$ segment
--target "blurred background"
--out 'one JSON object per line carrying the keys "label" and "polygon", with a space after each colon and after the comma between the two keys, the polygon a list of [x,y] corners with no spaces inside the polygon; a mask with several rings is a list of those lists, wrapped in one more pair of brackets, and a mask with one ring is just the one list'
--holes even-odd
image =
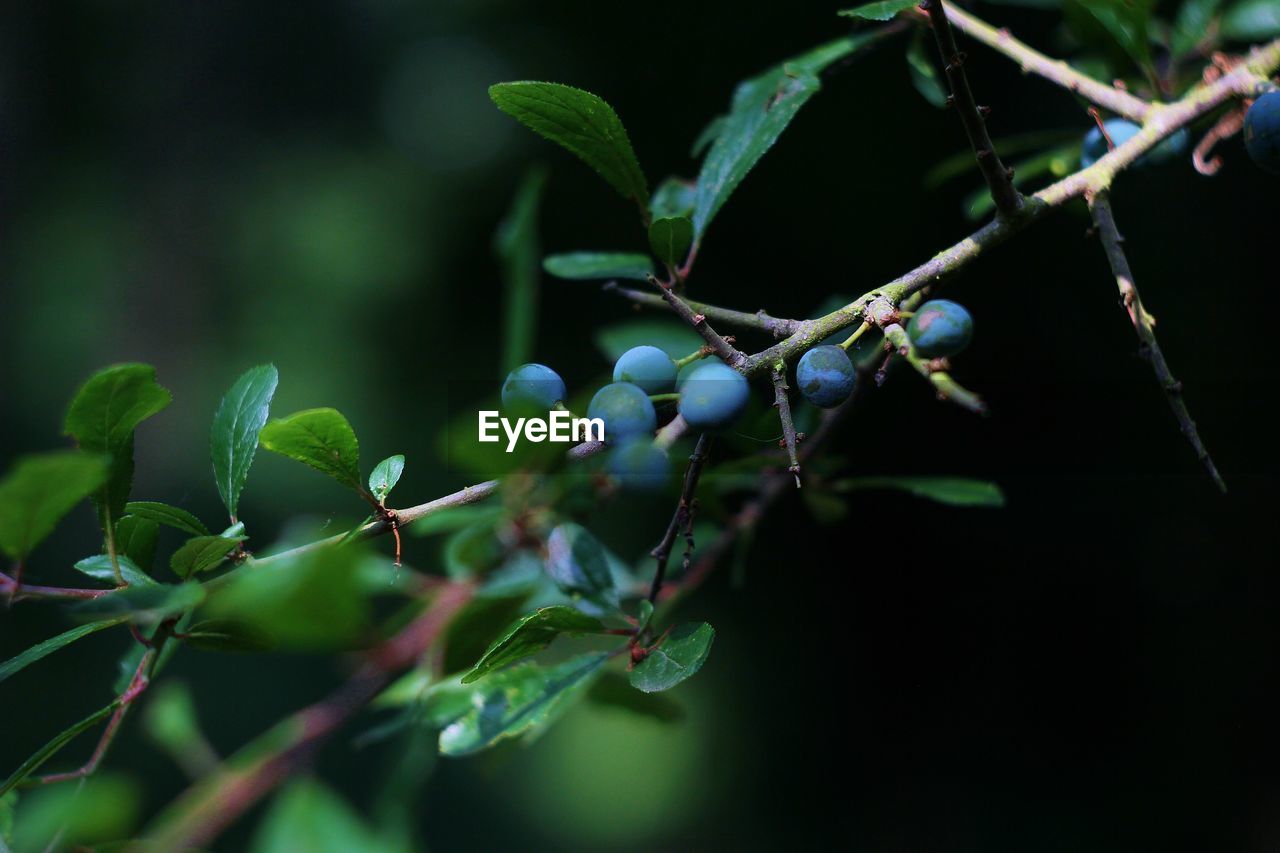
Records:
{"label": "blurred background", "polygon": [[[947,508],[895,494],[858,492],[835,523],[822,524],[790,494],[763,523],[736,584],[724,571],[682,609],[719,630],[708,667],[676,692],[687,718],[669,725],[585,705],[534,745],[439,764],[413,808],[423,843],[437,849],[655,849],[838,844],[866,850],[1273,850],[1280,842],[1278,583],[1272,542],[1277,464],[1271,408],[1277,181],[1254,168],[1237,137],[1221,146],[1226,167],[1210,180],[1183,161],[1122,177],[1113,204],[1165,352],[1231,491],[1219,496],[1178,431],[1135,338],[1082,205],[1061,212],[963,273],[945,291],[974,311],[978,338],[954,371],[992,407],[985,420],[942,404],[909,372],[866,395],[830,452],[847,474],[950,474],[997,481],[1009,499],[1005,510]],[[366,461],[406,453],[400,501],[419,502],[467,483],[438,453],[451,387],[492,394],[501,378],[501,274],[490,244],[523,174],[536,162],[549,170],[539,232],[544,250],[645,249],[632,209],[587,169],[494,109],[485,88],[502,79],[554,79],[601,94],[621,115],[650,181],[697,173],[688,147],[742,78],[850,29],[834,2],[748,8],[720,1],[617,4],[488,0],[168,3],[7,2],[0,14],[0,458],[61,446],[61,417],[77,385],[100,365],[135,360],[154,363],[176,402],[140,430],[135,495],[221,516],[206,451],[209,420],[221,394],[245,367],[272,360],[282,374],[274,414],[321,405],[341,408],[360,434]],[[810,316],[833,294],[854,296],[918,264],[973,229],[963,212],[977,173],[926,187],[928,170],[965,148],[956,116],[932,107],[913,90],[900,38],[835,71],[709,229],[690,289],[695,298],[781,316]],[[209,739],[223,755],[341,681],[346,663],[314,655],[243,657],[185,651],[167,673],[191,686]],[[0,774],[108,697],[126,637],[107,631],[0,685]],[[629,306],[590,285],[543,280],[536,354],[580,390],[609,370],[594,331],[634,316]],[[997,139],[1038,130],[1081,136],[1092,123],[1077,100],[975,46],[969,72]],[[240,513],[259,531],[359,512],[336,484],[282,458],[260,453]],[[134,715],[106,766],[145,781],[144,813],[160,808],[185,784],[179,771],[146,740]],[[319,775],[364,811],[393,754],[338,738],[321,756]],[[591,524],[625,560],[639,559],[659,536],[670,506],[623,501],[598,508]],[[70,563],[98,545],[87,509],[39,551],[29,573],[47,583],[73,583]],[[1072,51],[1059,14],[985,3],[977,11],[1045,50]],[[0,660],[61,629],[46,604],[0,612]],[[218,850],[247,845],[260,809],[220,841]],[[409,562],[432,569],[435,544],[409,539]],[[92,748],[92,737],[60,758],[69,765]]]}

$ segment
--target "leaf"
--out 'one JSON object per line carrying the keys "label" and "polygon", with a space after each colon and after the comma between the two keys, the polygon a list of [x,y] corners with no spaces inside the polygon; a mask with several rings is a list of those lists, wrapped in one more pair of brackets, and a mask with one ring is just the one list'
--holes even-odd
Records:
{"label": "leaf", "polygon": [[115,701],[78,722],[61,732],[45,744],[18,767],[0,786],[0,796],[4,796],[29,776],[75,737],[109,717],[117,709],[119,702]]}
{"label": "leaf", "polygon": [[865,20],[884,21],[889,20],[901,12],[918,5],[919,0],[880,0],[880,2],[872,2],[857,7],[839,11],[838,16],[860,18]]}
{"label": "leaf", "polygon": [[110,463],[110,457],[67,450],[28,455],[20,458],[0,484],[0,549],[11,559],[21,561],[52,532],[58,522],[79,502],[100,488],[107,480]]}
{"label": "leaf", "polygon": [[601,706],[615,708],[652,719],[662,723],[671,723],[681,721],[685,716],[684,709],[675,701],[669,697],[658,693],[646,693],[635,689],[631,686],[627,677],[617,672],[606,671],[593,684],[586,697],[589,702]]}
{"label": "leaf", "polygon": [[[106,582],[114,586],[117,582],[110,556],[106,554],[98,554],[81,560],[74,564],[74,568],[86,575]],[[131,586],[154,586],[159,584],[132,560],[124,554],[117,554],[116,560],[125,583]]]}
{"label": "leaf", "polygon": [[472,690],[468,711],[441,730],[439,741],[441,754],[452,756],[468,755],[485,749],[504,739],[520,736],[549,726],[586,692],[609,657],[604,653],[594,653],[571,658],[558,665],[545,668],[524,664],[496,673]]}
{"label": "leaf", "polygon": [[14,657],[0,664],[0,682],[2,682],[27,666],[84,637],[101,630],[120,624],[127,620],[118,618],[85,624],[74,628],[31,647]]}
{"label": "leaf", "polygon": [[425,537],[442,533],[451,533],[469,526],[481,520],[498,518],[503,512],[502,508],[479,505],[463,505],[436,511],[410,524],[407,529],[415,535]]}
{"label": "leaf", "polygon": [[685,258],[693,241],[693,229],[692,222],[684,216],[658,218],[649,227],[649,239],[651,248],[658,259],[672,266],[678,266]]}
{"label": "leaf", "polygon": [[154,561],[160,526],[154,521],[131,515],[126,515],[116,522],[115,531],[115,546],[117,553],[129,559],[144,572],[148,572]]}
{"label": "leaf", "polygon": [[369,488],[374,497],[382,504],[398,482],[403,472],[406,458],[402,455],[394,455],[385,459],[376,466],[371,473],[368,482]]}
{"label": "leaf", "polygon": [[693,220],[696,241],[700,241],[712,219],[746,175],[772,146],[807,100],[820,88],[819,73],[830,64],[852,53],[872,39],[872,33],[834,41],[776,66],[738,86],[733,96],[729,114],[705,158],[697,181],[696,202]]}
{"label": "leaf", "polygon": [[1089,12],[1144,71],[1149,71],[1152,67],[1149,39],[1148,35],[1152,7],[1155,0],[1076,0]]}
{"label": "leaf", "polygon": [[164,525],[195,536],[206,536],[211,533],[198,518],[188,511],[159,502],[139,501],[126,503],[125,510],[128,514]]}
{"label": "leaf", "polygon": [[508,627],[500,637],[494,641],[468,673],[461,680],[463,684],[473,683],[486,675],[548,647],[561,633],[574,636],[592,633],[606,633],[607,629],[600,621],[571,607],[559,605],[542,608],[522,617]]}
{"label": "leaf", "polygon": [[632,347],[644,344],[655,346],[674,359],[679,359],[699,349],[703,342],[701,337],[689,327],[675,320],[652,319],[632,321],[599,329],[595,333],[594,339],[599,350],[612,362]]}
{"label": "leaf", "polygon": [[74,784],[47,786],[24,794],[15,829],[13,849],[17,851],[48,851],[119,850],[130,846],[122,843],[108,843],[127,836],[133,826],[143,800],[137,786],[131,779],[99,772]]}
{"label": "leaf", "polygon": [[687,217],[692,214],[695,202],[695,184],[691,181],[669,176],[661,182],[654,192],[650,202],[650,214],[655,219],[669,217]]}
{"label": "leaf", "polygon": [[1241,0],[1226,11],[1221,20],[1221,32],[1228,38],[1238,41],[1253,42],[1280,36],[1280,4],[1273,0]]}
{"label": "leaf", "polygon": [[284,418],[271,421],[261,430],[260,441],[264,448],[308,465],[359,492],[363,487],[359,472],[359,445],[355,434],[346,418],[333,408],[318,408],[299,412]]}
{"label": "leaf", "polygon": [[489,96],[499,108],[542,136],[564,147],[594,169],[623,196],[635,200],[642,208],[648,200],[647,183],[636,158],[624,126],[610,105],[594,94],[562,84],[530,81],[495,84],[489,88]]}
{"label": "leaf", "polygon": [[1182,56],[1192,51],[1208,34],[1213,18],[1224,0],[1184,0],[1172,25],[1171,42],[1171,50],[1175,56]]}
{"label": "leaf", "polygon": [[723,130],[728,120],[728,115],[718,115],[709,121],[696,138],[690,149],[690,157],[697,158],[713,143]]}
{"label": "leaf", "polygon": [[124,588],[74,606],[72,612],[91,618],[98,616],[127,616],[133,623],[148,625],[157,623],[167,618],[178,615],[199,605],[205,597],[205,589],[198,584],[188,583],[175,585],[154,583]]}
{"label": "leaf", "polygon": [[547,557],[545,565],[548,576],[566,593],[579,595],[599,605],[617,607],[617,596],[605,551],[597,539],[584,527],[572,522],[562,524],[553,529],[547,541]]}
{"label": "leaf", "polygon": [[366,853],[389,853],[396,848],[367,826],[349,804],[330,789],[313,779],[304,776],[293,781],[276,797],[258,827],[250,847],[251,853]]}
{"label": "leaf", "polygon": [[258,629],[251,623],[230,619],[206,619],[192,625],[183,633],[182,642],[197,648],[214,651],[249,652],[269,651],[276,647],[276,642],[272,636]]}
{"label": "leaf", "polygon": [[882,477],[859,477],[836,482],[831,485],[834,490],[844,492],[872,489],[890,489],[904,491],[919,497],[954,506],[1001,507],[1005,506],[1005,498],[999,486],[993,483],[971,479],[921,476],[886,476]]}
{"label": "leaf", "polygon": [[243,541],[243,537],[201,536],[190,539],[172,555],[169,566],[179,577],[186,579],[220,565],[233,550]]}
{"label": "leaf", "polygon": [[547,256],[543,262],[543,268],[549,274],[559,278],[571,280],[591,280],[617,278],[645,281],[653,271],[649,257],[641,254],[617,252],[575,252]]}
{"label": "leaf", "polygon": [[673,629],[657,648],[652,650],[642,661],[634,666],[630,673],[630,682],[632,686],[647,693],[663,691],[671,688],[696,674],[707,660],[715,634],[714,630],[708,623],[685,623]]}
{"label": "leaf", "polygon": [[506,373],[530,360],[534,351],[540,277],[538,227],[538,211],[546,180],[546,169],[534,168],[526,174],[517,191],[509,211],[499,226],[494,238],[493,247],[501,268],[504,285],[503,308],[504,319],[502,372]]}
{"label": "leaf", "polygon": [[945,107],[947,103],[948,93],[935,66],[930,59],[924,46],[923,30],[917,30],[909,44],[906,55],[910,75],[913,85],[929,104],[937,108]]}
{"label": "leaf", "polygon": [[278,384],[278,371],[272,363],[249,368],[233,384],[221,401],[213,419],[210,438],[210,450],[215,480],[220,496],[233,520],[238,512],[238,503],[258,446],[259,434],[267,420],[272,399]]}

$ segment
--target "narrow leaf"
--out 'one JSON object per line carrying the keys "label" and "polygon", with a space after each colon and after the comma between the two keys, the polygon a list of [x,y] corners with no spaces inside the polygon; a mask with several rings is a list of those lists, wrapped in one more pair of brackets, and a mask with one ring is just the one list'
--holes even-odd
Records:
{"label": "narrow leaf", "polygon": [[384,501],[400,479],[405,465],[405,457],[401,455],[395,455],[385,459],[374,468],[368,480],[369,488],[375,498],[380,502]]}
{"label": "narrow leaf", "polygon": [[691,221],[683,216],[658,218],[652,222],[649,229],[649,241],[654,254],[663,262],[672,266],[678,266],[685,258],[693,241],[693,226]]}
{"label": "narrow leaf", "polygon": [[972,479],[922,476],[897,476],[893,477],[861,477],[841,481],[831,484],[834,491],[849,492],[868,489],[889,489],[903,491],[919,497],[954,506],[1002,507],[1006,504],[1003,493],[997,484]]}
{"label": "narrow leaf", "polygon": [[196,516],[186,510],[159,502],[145,501],[129,502],[125,507],[125,511],[130,515],[156,522],[189,534],[198,536],[209,535],[210,531]]}
{"label": "narrow leaf", "polygon": [[540,278],[538,224],[538,211],[546,180],[546,169],[536,168],[526,174],[506,215],[495,234],[493,247],[501,268],[504,285],[503,310],[504,322],[502,372],[506,373],[531,359],[534,349]]}
{"label": "narrow leaf", "polygon": [[296,413],[284,418],[271,421],[261,430],[260,443],[266,449],[288,457],[314,468],[359,492],[363,487],[359,472],[359,445],[355,434],[346,418],[333,408],[317,408]]}
{"label": "narrow leaf", "polygon": [[244,538],[240,537],[210,536],[199,536],[189,540],[171,556],[170,567],[179,577],[186,579],[220,565]]}
{"label": "narrow leaf", "polygon": [[672,688],[698,672],[708,657],[715,633],[713,628],[707,623],[687,623],[674,628],[667,637],[639,663],[631,670],[630,679],[632,686],[647,693],[659,692]]}
{"label": "narrow leaf", "polygon": [[[80,560],[74,564],[74,568],[86,575],[108,583],[114,586],[117,581],[110,556],[106,554],[99,554]],[[154,586],[158,583],[127,556],[123,554],[117,554],[116,560],[125,583],[131,586]]]}
{"label": "narrow leaf", "polygon": [[917,91],[934,107],[941,108],[946,106],[948,94],[937,70],[930,58],[924,45],[924,30],[917,30],[910,43],[906,54],[906,58],[912,82]]}
{"label": "narrow leaf", "polygon": [[260,630],[250,623],[233,619],[206,619],[192,625],[183,633],[182,642],[197,648],[216,651],[253,652],[267,651],[275,648],[277,644],[272,636]]}
{"label": "narrow leaf", "polygon": [[1153,0],[1078,0],[1102,26],[1144,71],[1149,71],[1152,67],[1149,37],[1149,29]]}
{"label": "narrow leaf", "polygon": [[653,270],[650,259],[643,254],[615,252],[576,252],[547,256],[543,262],[543,267],[548,274],[567,280],[591,280],[615,278],[646,280]]}
{"label": "narrow leaf", "polygon": [[213,419],[210,440],[211,457],[216,484],[223,502],[232,518],[236,516],[240,497],[256,452],[260,432],[267,420],[272,399],[278,384],[278,371],[272,363],[251,368],[240,376],[222,399]]}
{"label": "narrow leaf", "polygon": [[1222,33],[1232,40],[1249,42],[1272,38],[1280,35],[1280,4],[1274,0],[1241,0],[1226,11],[1221,22]]}
{"label": "narrow leaf", "polygon": [[918,5],[919,0],[882,0],[878,2],[872,2],[853,8],[838,11],[839,16],[866,19],[864,20],[885,21],[889,20],[901,12]]}
{"label": "narrow leaf", "polygon": [[624,126],[610,105],[594,94],[562,84],[528,81],[495,84],[489,88],[490,97],[499,108],[542,136],[566,148],[594,169],[623,196],[635,200],[642,208],[648,200],[647,182],[636,158]]}
{"label": "narrow leaf", "polygon": [[461,679],[464,684],[475,682],[486,675],[546,648],[560,635],[578,636],[591,633],[604,633],[608,630],[600,621],[571,607],[559,605],[542,608],[517,620],[488,648],[471,670]]}
{"label": "narrow leaf", "polygon": [[205,598],[205,589],[198,584],[188,583],[173,585],[153,583],[148,585],[131,586],[77,605],[71,610],[85,616],[126,616],[135,623],[150,625],[180,614],[197,606]]}
{"label": "narrow leaf", "polygon": [[118,618],[85,624],[74,628],[40,643],[28,649],[7,661],[0,663],[0,682],[2,682],[27,666],[84,637],[101,630],[120,624],[126,620]]}
{"label": "narrow leaf", "polygon": [[546,570],[551,579],[566,593],[579,595],[597,604],[616,606],[617,596],[604,547],[586,528],[574,523],[564,523],[553,529],[547,541]]}
{"label": "narrow leaf", "polygon": [[110,458],[104,455],[94,455],[73,451],[55,451],[21,457],[0,484],[0,550],[13,560],[22,560],[46,537],[52,532],[58,522],[79,502],[103,486],[108,477]]}
{"label": "narrow leaf", "polygon": [[5,795],[23,781],[74,738],[109,717],[118,707],[118,701],[110,704],[87,717],[58,734],[32,755],[0,785],[0,797]]}

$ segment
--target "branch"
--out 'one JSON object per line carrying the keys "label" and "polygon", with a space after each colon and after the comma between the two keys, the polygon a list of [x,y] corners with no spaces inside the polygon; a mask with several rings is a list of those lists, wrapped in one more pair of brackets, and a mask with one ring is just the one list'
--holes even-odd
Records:
{"label": "branch", "polygon": [[774,367],[771,377],[775,392],[775,406],[778,410],[783,433],[783,440],[788,453],[789,461],[789,471],[794,475],[796,488],[801,488],[801,483],[799,475],[801,470],[796,449],[798,440],[791,412],[786,379],[785,364],[780,363]]}
{"label": "branch", "polygon": [[897,322],[885,326],[883,330],[886,339],[909,364],[935,387],[938,399],[948,401],[977,414],[987,414],[987,407],[979,396],[969,391],[954,380],[942,365],[946,363],[944,359],[930,360],[916,355],[912,343],[904,328]]}
{"label": "branch", "polygon": [[1091,200],[1090,209],[1122,298],[1122,302],[1130,318],[1141,344],[1140,352],[1149,362],[1185,437],[1190,442],[1198,457],[1220,490],[1225,493],[1226,485],[1203,444],[1182,395],[1182,385],[1173,376],[1155,337],[1152,317],[1146,311],[1139,294],[1123,246],[1123,238],[1117,228],[1111,207],[1108,193],[1100,193]]}
{"label": "branch", "polygon": [[[718,323],[743,328],[756,329],[771,334],[777,338],[782,338],[797,331],[801,321],[772,317],[762,310],[755,313],[743,312],[685,299],[684,302],[692,311]],[[672,306],[661,296],[621,285],[616,282],[607,282],[602,289],[616,294],[637,304],[649,307],[671,310]]]}
{"label": "branch", "polygon": [[739,368],[747,360],[745,355],[739,351],[710,327],[704,314],[696,312],[675,293],[671,286],[663,283],[651,275],[650,282],[658,287],[662,297],[674,312],[698,332],[717,355],[730,367]]}
{"label": "branch", "polygon": [[943,0],[924,0],[951,91],[951,104],[956,108],[998,212],[1005,217],[1015,216],[1022,208],[1022,197],[1012,183],[1012,170],[1007,169],[999,157],[987,129],[984,117],[985,109],[977,105],[964,69],[966,57],[958,48]]}
{"label": "branch", "polygon": [[680,531],[689,527],[696,488],[706,459],[710,441],[708,434],[702,433],[689,459],[684,478],[680,497],[675,511],[661,541],[651,552],[656,561],[656,570],[647,599],[652,603],[656,601],[662,589],[671,549]]}
{"label": "branch", "polygon": [[102,589],[68,588],[33,585],[18,581],[6,573],[0,572],[0,592],[6,596],[11,604],[23,598],[57,600],[91,600],[115,592],[117,589]]}

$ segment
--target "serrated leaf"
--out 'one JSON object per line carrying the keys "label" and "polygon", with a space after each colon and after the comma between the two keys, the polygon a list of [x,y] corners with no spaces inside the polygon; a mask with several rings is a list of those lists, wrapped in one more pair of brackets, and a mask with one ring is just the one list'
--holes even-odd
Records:
{"label": "serrated leaf", "polygon": [[107,480],[111,463],[109,456],[71,451],[55,451],[21,457],[0,484],[0,549],[13,560],[22,560],[46,537],[52,532],[58,522],[78,503],[101,488]]}
{"label": "serrated leaf", "polygon": [[330,408],[316,408],[295,413],[285,418],[273,420],[263,427],[259,438],[262,447],[308,465],[356,491],[363,489],[359,472],[359,447],[357,438],[347,419],[337,410]]}
{"label": "serrated leaf", "polygon": [[592,602],[606,607],[617,607],[617,595],[605,550],[596,538],[584,527],[572,522],[562,524],[553,529],[547,540],[547,558],[545,564],[548,575],[562,591],[572,595],[579,595]]}
{"label": "serrated leaf", "polygon": [[498,228],[493,241],[494,251],[501,268],[504,287],[503,305],[502,372],[506,373],[531,359],[534,352],[540,278],[538,224],[538,211],[546,180],[546,170],[539,167],[529,171],[521,182],[511,206]]}
{"label": "serrated leaf", "polygon": [[1155,0],[1075,0],[1083,6],[1144,71],[1151,70],[1152,64],[1149,39],[1148,35],[1152,8]]}
{"label": "serrated leaf", "polygon": [[653,271],[649,256],[635,253],[613,252],[574,252],[547,256],[543,262],[543,267],[548,274],[567,280],[593,280],[617,278],[645,281]]}
{"label": "serrated leaf", "polygon": [[901,12],[918,5],[919,0],[880,0],[880,2],[872,2],[856,7],[839,11],[837,15],[876,21],[885,21],[889,20]]}
{"label": "serrated leaf", "polygon": [[689,217],[693,212],[695,201],[695,184],[691,181],[674,177],[668,177],[661,182],[654,192],[650,201],[650,214],[655,219],[669,217]]}
{"label": "serrated leaf", "polygon": [[245,539],[237,536],[201,536],[190,539],[173,554],[170,561],[170,567],[179,577],[186,579],[220,565],[226,558]]}
{"label": "serrated leaf", "polygon": [[0,664],[0,683],[31,664],[84,637],[97,632],[124,623],[124,617],[94,622],[78,626],[29,648],[16,656]]}
{"label": "serrated leaf", "polygon": [[97,711],[59,733],[34,753],[0,785],[0,796],[6,795],[78,735],[107,719],[120,704],[116,701]]}
{"label": "serrated leaf", "polygon": [[700,241],[711,221],[746,175],[773,145],[804,104],[821,86],[817,75],[830,64],[852,53],[871,40],[871,34],[834,41],[778,65],[740,84],[733,95],[729,114],[705,157],[697,182],[696,202],[693,220],[696,241]]}
{"label": "serrated leaf", "polygon": [[189,583],[175,585],[154,583],[131,586],[76,605],[72,608],[73,612],[86,617],[103,616],[125,616],[134,623],[150,625],[180,614],[197,606],[205,598],[205,590],[199,584]]}
{"label": "serrated leaf", "polygon": [[849,492],[870,489],[887,489],[904,491],[919,497],[954,506],[1004,507],[1005,500],[1002,490],[995,483],[963,478],[916,476],[883,476],[854,478],[832,483],[832,489],[841,492]]}
{"label": "serrated leaf", "polygon": [[651,650],[643,660],[632,668],[629,678],[632,686],[647,693],[660,692],[671,688],[696,674],[701,668],[708,657],[715,634],[714,630],[708,623],[685,623],[673,629],[656,649]]}
{"label": "serrated leaf", "polygon": [[125,556],[147,573],[154,561],[160,526],[157,522],[131,515],[126,515],[116,522],[115,531],[115,546],[117,553]]}
{"label": "serrated leaf", "polygon": [[686,257],[693,240],[693,226],[690,220],[682,216],[655,219],[650,225],[648,234],[651,248],[658,259],[672,266],[679,266]]}
{"label": "serrated leaf", "polygon": [[1275,0],[1241,0],[1226,11],[1221,20],[1221,32],[1232,40],[1249,42],[1272,38],[1280,35],[1280,3]]}
{"label": "serrated leaf", "polygon": [[[90,577],[115,585],[116,579],[110,555],[99,554],[80,560],[73,565],[75,569]],[[158,583],[125,554],[117,554],[116,560],[125,583],[131,586],[154,586]]]}
{"label": "serrated leaf", "polygon": [[208,528],[193,514],[183,509],[159,502],[147,501],[137,501],[126,504],[125,511],[130,515],[149,520],[195,536],[205,536],[210,534]]}
{"label": "serrated leaf", "polygon": [[626,676],[618,672],[606,671],[596,681],[587,693],[587,701],[600,706],[619,709],[663,723],[678,722],[686,716],[684,710],[676,701],[660,693],[646,693],[633,688]]}
{"label": "serrated leaf", "polygon": [[267,420],[272,399],[278,384],[278,371],[272,363],[250,368],[236,380],[221,401],[213,419],[210,438],[210,450],[216,485],[223,502],[232,518],[236,516],[240,497],[256,452],[260,432]]}
{"label": "serrated leaf", "polygon": [[909,44],[906,54],[906,58],[913,85],[926,101],[936,108],[946,107],[948,93],[935,66],[928,55],[924,45],[923,30],[917,30]]}
{"label": "serrated leaf", "polygon": [[544,668],[526,663],[494,674],[475,687],[470,696],[470,707],[465,714],[447,725],[441,732],[439,742],[441,754],[452,756],[468,755],[490,747],[502,740],[534,732],[550,725],[586,692],[608,658],[607,654],[599,653],[574,657],[558,665]]}
{"label": "serrated leaf", "polygon": [[461,680],[463,684],[473,683],[486,675],[548,647],[560,635],[578,636],[594,633],[606,633],[607,629],[600,621],[569,606],[557,605],[539,609],[518,619],[495,640],[466,675]]}
{"label": "serrated leaf", "polygon": [[383,502],[398,482],[403,472],[406,458],[402,455],[394,455],[385,459],[376,466],[371,473],[368,482],[370,491],[379,502]]}
{"label": "serrated leaf", "polygon": [[624,126],[610,105],[595,94],[561,84],[531,81],[495,84],[489,88],[490,97],[499,108],[542,136],[564,147],[594,169],[623,196],[635,200],[642,208],[648,200],[647,182],[636,158]]}

